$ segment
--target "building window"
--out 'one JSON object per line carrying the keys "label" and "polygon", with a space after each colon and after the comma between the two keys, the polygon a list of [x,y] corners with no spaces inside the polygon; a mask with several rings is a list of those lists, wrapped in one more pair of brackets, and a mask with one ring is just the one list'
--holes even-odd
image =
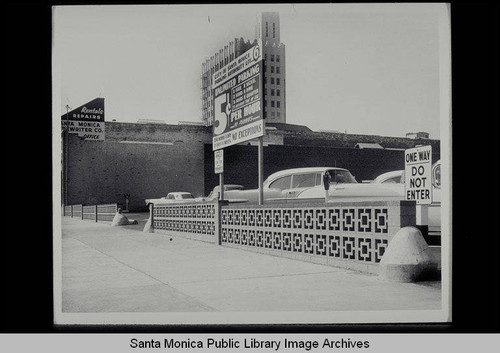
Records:
{"label": "building window", "polygon": [[279,74],[280,72],[280,68],[278,65],[276,68],[276,73]]}
{"label": "building window", "polygon": [[277,101],[276,104],[279,109],[280,107],[280,101]]}
{"label": "building window", "polygon": [[275,107],[275,101],[273,100],[271,100],[271,107]]}
{"label": "building window", "polygon": [[274,66],[271,66],[271,73],[274,73]]}
{"label": "building window", "polygon": [[278,88],[276,91],[276,95],[279,96],[280,96],[280,91]]}
{"label": "building window", "polygon": [[275,23],[273,23],[273,38],[275,38]]}
{"label": "building window", "polygon": [[277,78],[276,80],[276,84],[279,85],[280,85],[280,78]]}
{"label": "building window", "polygon": [[280,62],[280,55],[276,55],[276,62]]}
{"label": "building window", "polygon": [[275,112],[271,112],[271,117],[275,117]]}
{"label": "building window", "polygon": [[271,84],[274,84],[275,82],[274,77],[271,77]]}
{"label": "building window", "polygon": [[280,112],[276,112],[277,117],[279,118],[280,116]]}
{"label": "building window", "polygon": [[274,62],[274,56],[275,55],[271,54],[271,61]]}
{"label": "building window", "polygon": [[271,96],[274,96],[275,94],[275,90],[273,89],[271,89]]}

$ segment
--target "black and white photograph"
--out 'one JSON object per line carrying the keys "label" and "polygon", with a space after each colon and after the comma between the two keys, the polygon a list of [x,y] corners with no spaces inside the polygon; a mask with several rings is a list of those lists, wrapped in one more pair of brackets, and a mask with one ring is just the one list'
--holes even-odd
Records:
{"label": "black and white photograph", "polygon": [[451,105],[451,38],[450,5],[445,3],[279,4],[60,5],[52,7],[52,123],[54,318],[55,325],[233,325],[450,323],[452,310]]}

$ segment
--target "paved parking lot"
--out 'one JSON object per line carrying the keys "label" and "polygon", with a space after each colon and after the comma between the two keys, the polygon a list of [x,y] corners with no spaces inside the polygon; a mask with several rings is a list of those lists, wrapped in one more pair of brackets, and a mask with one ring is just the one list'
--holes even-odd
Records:
{"label": "paved parking lot", "polygon": [[177,237],[170,240],[170,236],[143,232],[129,226],[119,227],[79,220],[65,217],[62,222],[62,313],[142,312],[223,312],[348,311],[441,310],[441,281],[410,283],[391,283],[380,280],[377,276],[364,274],[348,270],[240,250]]}

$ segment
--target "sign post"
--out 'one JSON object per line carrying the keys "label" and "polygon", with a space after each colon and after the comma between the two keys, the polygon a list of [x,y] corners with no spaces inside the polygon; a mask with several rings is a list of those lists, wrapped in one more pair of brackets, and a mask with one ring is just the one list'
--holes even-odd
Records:
{"label": "sign post", "polygon": [[424,228],[428,227],[428,205],[432,203],[432,179],[431,175],[432,165],[432,149],[430,145],[405,150],[405,199],[416,201],[416,224]]}
{"label": "sign post", "polygon": [[258,199],[259,205],[263,205],[264,201],[263,188],[263,138],[262,136],[258,138],[258,177],[259,191],[259,195]]}

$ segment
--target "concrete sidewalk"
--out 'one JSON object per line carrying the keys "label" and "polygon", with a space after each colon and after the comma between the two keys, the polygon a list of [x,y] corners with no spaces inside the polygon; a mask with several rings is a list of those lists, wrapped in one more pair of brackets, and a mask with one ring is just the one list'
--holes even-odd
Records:
{"label": "concrete sidewalk", "polygon": [[176,237],[171,241],[168,235],[141,232],[125,227],[112,227],[108,225],[64,217],[62,221],[62,313],[142,312],[205,312],[328,311],[415,310],[441,310],[441,282],[391,283],[379,280],[377,276],[363,274],[343,269],[261,254]]}

